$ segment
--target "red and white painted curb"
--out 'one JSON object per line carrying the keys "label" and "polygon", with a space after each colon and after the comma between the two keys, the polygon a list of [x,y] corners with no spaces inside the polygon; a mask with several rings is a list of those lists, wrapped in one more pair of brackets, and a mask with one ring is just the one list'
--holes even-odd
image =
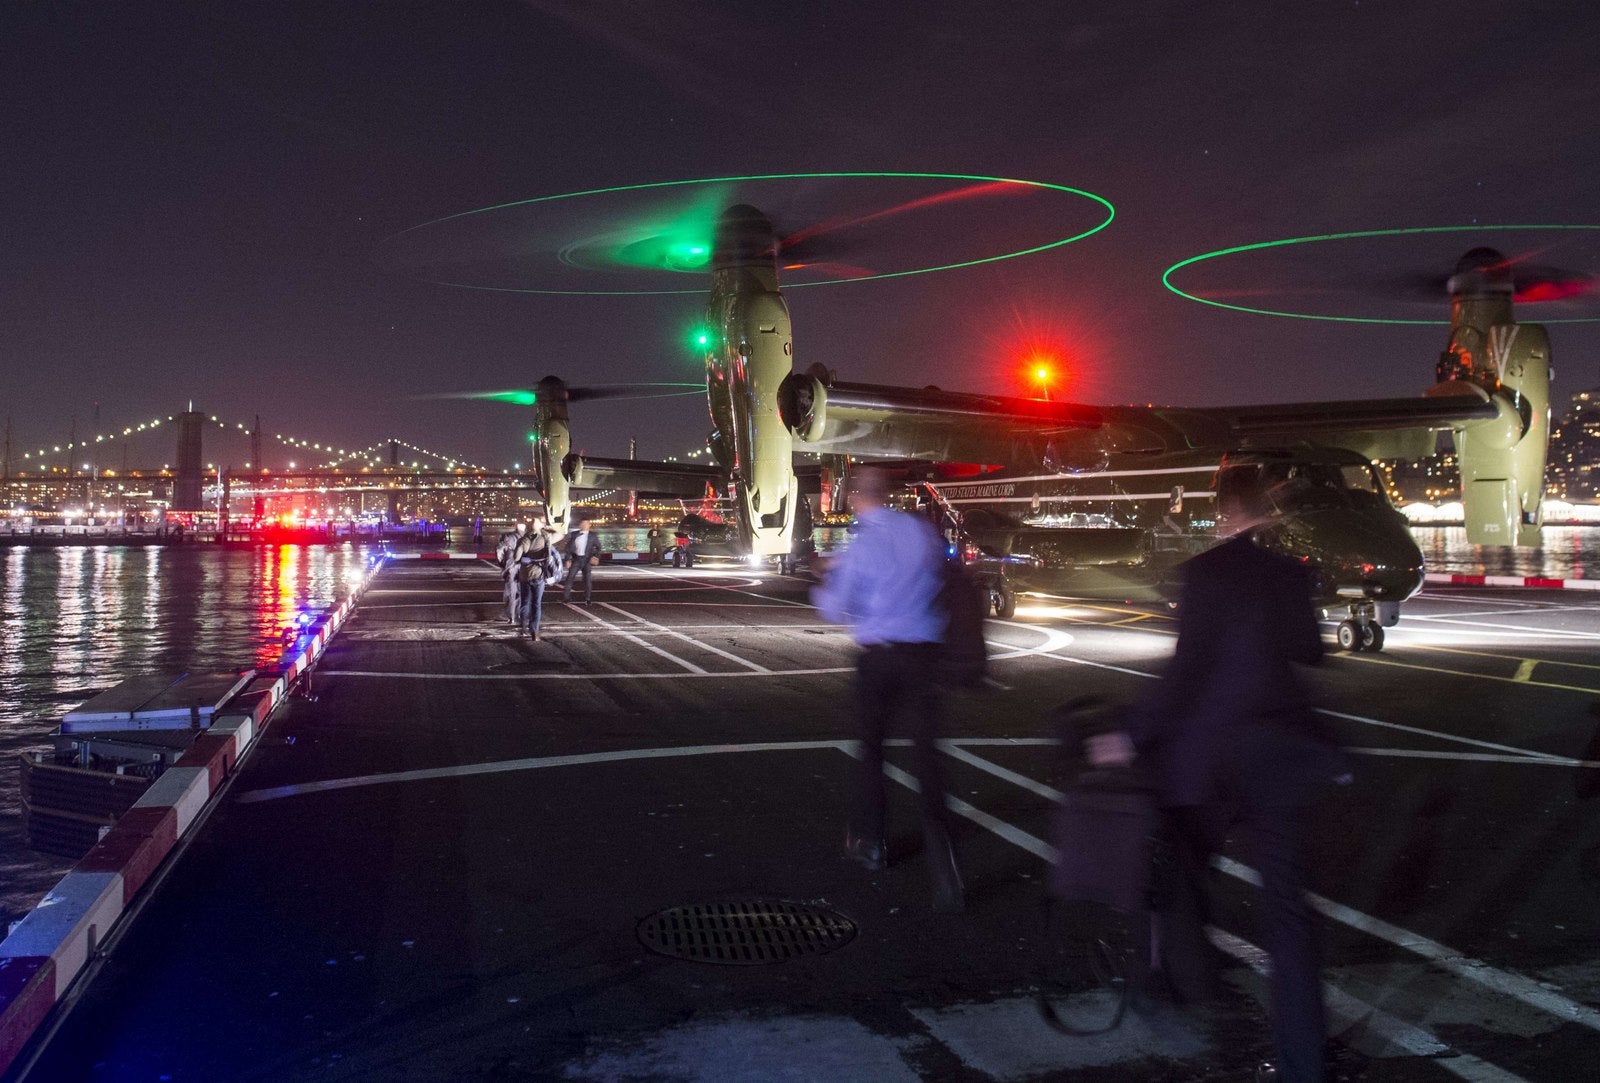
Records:
{"label": "red and white painted curb", "polygon": [[299,678],[317,662],[383,564],[379,558],[339,606],[320,615],[288,646],[276,667],[264,671],[231,700],[174,766],[166,770],[83,858],[0,943],[0,1072],[6,1071],[150,877],[203,811]]}
{"label": "red and white painted curb", "polygon": [[1425,582],[1446,585],[1529,588],[1567,590],[1600,590],[1600,580],[1486,575],[1472,575],[1449,573],[1425,573]]}

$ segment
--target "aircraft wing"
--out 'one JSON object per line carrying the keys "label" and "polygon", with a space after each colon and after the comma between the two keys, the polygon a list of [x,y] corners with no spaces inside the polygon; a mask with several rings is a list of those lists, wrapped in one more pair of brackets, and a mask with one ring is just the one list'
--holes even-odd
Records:
{"label": "aircraft wing", "polygon": [[1044,455],[1066,464],[1082,458],[1087,463],[1108,452],[1171,452],[1196,447],[1225,447],[1312,442],[1349,448],[1369,457],[1419,457],[1432,453],[1436,431],[1495,417],[1501,408],[1483,389],[1466,382],[1447,382],[1416,398],[1336,401],[1201,408],[1138,406],[1096,406],[1021,398],[829,381],[815,367],[810,373],[793,375],[780,393],[780,414],[797,438],[797,450],[871,457],[990,463],[1037,461]]}
{"label": "aircraft wing", "polygon": [[996,462],[1019,460],[1036,455],[1038,445],[1056,434],[1097,430],[1105,416],[1098,407],[1069,403],[945,391],[937,388],[909,388],[853,383],[823,382],[814,375],[795,374],[780,393],[780,414],[797,438],[797,450],[868,457],[945,461]]}
{"label": "aircraft wing", "polygon": [[561,465],[562,474],[573,488],[592,490],[632,490],[644,495],[695,499],[704,496],[708,484],[715,486],[720,483],[721,473],[716,466],[627,459],[593,457],[571,454],[564,458]]}
{"label": "aircraft wing", "polygon": [[1484,389],[1467,382],[1447,382],[1416,398],[1336,401],[1218,408],[1196,411],[1224,423],[1241,443],[1264,444],[1307,441],[1348,448],[1371,458],[1415,458],[1434,453],[1435,433],[1470,422],[1494,419],[1502,409]]}

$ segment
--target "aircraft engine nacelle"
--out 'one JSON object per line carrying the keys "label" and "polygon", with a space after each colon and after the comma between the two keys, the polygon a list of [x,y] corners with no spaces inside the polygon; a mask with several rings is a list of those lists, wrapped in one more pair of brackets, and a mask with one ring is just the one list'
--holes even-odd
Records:
{"label": "aircraft engine nacelle", "polygon": [[534,412],[534,429],[533,464],[540,494],[546,504],[546,512],[550,527],[561,532],[567,531],[570,508],[570,484],[561,467],[571,451],[570,427],[566,387],[557,377],[546,377],[537,384]]}
{"label": "aircraft engine nacelle", "polygon": [[741,504],[741,528],[746,532],[753,555],[777,555],[789,552],[799,489],[793,472],[793,438],[779,416],[779,393],[785,377],[792,373],[792,343],[788,310],[781,295],[773,291],[746,295],[737,325],[729,329],[737,335],[738,350],[733,367],[734,429],[737,487]]}
{"label": "aircraft engine nacelle", "polygon": [[564,456],[560,464],[560,474],[569,485],[582,485],[582,478],[584,471],[584,458],[579,454],[574,453]]}
{"label": "aircraft engine nacelle", "polygon": [[1487,351],[1499,378],[1491,394],[1498,408],[1497,417],[1464,424],[1454,432],[1468,540],[1473,544],[1534,546],[1540,543],[1545,468],[1550,426],[1550,349],[1545,329],[1537,324],[1494,324],[1487,337]]}
{"label": "aircraft engine nacelle", "polygon": [[814,375],[807,373],[791,373],[781,384],[778,397],[779,416],[794,438],[804,443],[810,443],[821,439],[825,429],[827,396],[825,385]]}

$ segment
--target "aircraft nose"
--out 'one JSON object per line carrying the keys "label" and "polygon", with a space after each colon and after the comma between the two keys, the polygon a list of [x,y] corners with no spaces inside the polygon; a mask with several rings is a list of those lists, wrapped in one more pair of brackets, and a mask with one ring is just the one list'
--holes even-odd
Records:
{"label": "aircraft nose", "polygon": [[1332,509],[1303,514],[1275,534],[1275,548],[1316,568],[1320,594],[1398,602],[1412,597],[1423,585],[1423,558],[1403,517],[1391,511],[1381,517],[1366,511]]}

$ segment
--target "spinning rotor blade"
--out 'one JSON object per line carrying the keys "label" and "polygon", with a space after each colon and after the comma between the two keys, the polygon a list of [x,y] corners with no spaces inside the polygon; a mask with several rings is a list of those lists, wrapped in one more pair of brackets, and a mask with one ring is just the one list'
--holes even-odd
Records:
{"label": "spinning rotor blade", "polygon": [[[606,399],[638,399],[690,395],[704,393],[704,385],[700,383],[668,382],[644,382],[564,388],[563,398],[569,402],[588,401]],[[511,390],[446,392],[413,396],[414,399],[425,400],[450,399],[498,402],[521,406],[533,406],[540,401],[537,391],[529,389],[509,389]]]}
{"label": "spinning rotor blade", "polygon": [[1552,265],[1532,263],[1525,257],[1506,257],[1494,249],[1483,247],[1471,250],[1458,261],[1452,274],[1408,273],[1367,281],[1367,291],[1398,299],[1435,302],[1448,298],[1459,289],[1485,289],[1510,293],[1516,303],[1537,303],[1571,299],[1600,292],[1600,275]]}
{"label": "spinning rotor blade", "polygon": [[571,387],[567,388],[567,399],[572,402],[608,399],[631,399],[682,396],[706,393],[704,382],[696,383],[674,382],[670,383],[641,383]]}
{"label": "spinning rotor blade", "polygon": [[[386,237],[373,252],[375,262],[386,271],[460,287],[541,293],[610,294],[693,292],[666,284],[714,271],[719,262],[773,259],[785,270],[799,272],[797,284],[874,277],[899,265],[942,264],[946,215],[954,204],[992,203],[995,197],[1037,190],[1022,182],[976,178],[957,188],[947,184],[960,175],[863,173],[777,175],[627,186],[535,198],[447,216]],[[765,228],[748,234],[738,253],[717,253],[725,213],[744,205],[761,207]],[[981,216],[982,207],[955,213]]]}

